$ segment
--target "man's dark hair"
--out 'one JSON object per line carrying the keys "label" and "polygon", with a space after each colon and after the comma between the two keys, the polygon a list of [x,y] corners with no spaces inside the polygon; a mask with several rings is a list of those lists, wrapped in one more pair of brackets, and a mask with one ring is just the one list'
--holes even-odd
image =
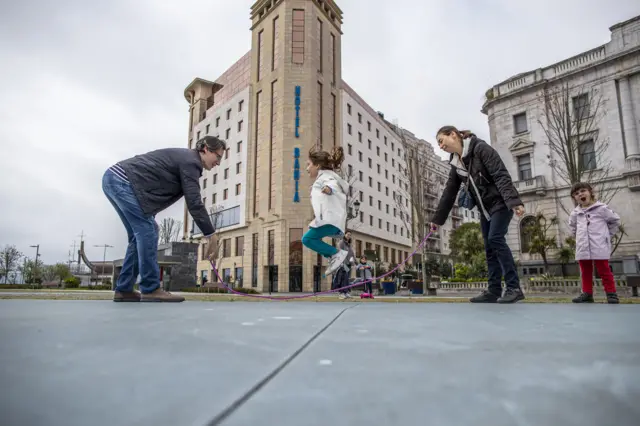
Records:
{"label": "man's dark hair", "polygon": [[217,151],[220,149],[226,150],[226,143],[222,140],[217,137],[213,136],[205,136],[197,141],[195,149],[199,152],[204,152],[205,145],[207,147],[208,151],[213,152]]}

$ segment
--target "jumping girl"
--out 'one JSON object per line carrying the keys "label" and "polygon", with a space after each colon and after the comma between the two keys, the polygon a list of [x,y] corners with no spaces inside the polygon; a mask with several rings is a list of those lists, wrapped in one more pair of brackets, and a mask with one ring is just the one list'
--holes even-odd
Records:
{"label": "jumping girl", "polygon": [[569,227],[576,240],[576,259],[579,263],[581,271],[582,289],[582,294],[574,299],[573,303],[593,303],[593,268],[594,264],[601,278],[606,294],[608,303],[613,304],[619,303],[614,278],[609,266],[609,262],[611,251],[611,239],[618,231],[620,224],[620,217],[605,204],[596,200],[592,187],[587,183],[580,182],[573,185],[571,193],[577,205],[570,215],[569,222]]}
{"label": "jumping girl", "polygon": [[342,238],[345,232],[347,216],[347,200],[346,195],[349,189],[348,183],[337,174],[344,159],[344,153],[342,147],[336,147],[329,153],[322,151],[310,150],[306,169],[310,177],[314,182],[311,188],[311,202],[315,217],[309,225],[309,229],[303,237],[302,242],[306,247],[329,259],[329,265],[324,275],[330,275],[343,265],[349,253],[347,250],[340,250],[322,241],[324,237]]}

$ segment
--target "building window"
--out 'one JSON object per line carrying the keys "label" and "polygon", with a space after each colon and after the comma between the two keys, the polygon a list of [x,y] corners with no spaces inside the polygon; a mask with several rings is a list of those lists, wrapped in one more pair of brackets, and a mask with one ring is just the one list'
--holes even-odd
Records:
{"label": "building window", "polygon": [[524,113],[517,114],[513,116],[514,128],[515,134],[519,134],[528,132],[527,119],[526,112],[522,112]]}
{"label": "building window", "polygon": [[237,129],[238,133],[242,131],[243,124],[243,120],[240,120],[237,125]]}
{"label": "building window", "polygon": [[352,165],[348,165],[348,176],[346,177],[351,178],[349,177],[353,176],[353,170]]}
{"label": "building window", "polygon": [[361,181],[362,183],[363,179],[363,172],[361,171],[359,171],[359,181]]}
{"label": "building window", "polygon": [[227,141],[230,137],[230,129],[227,129],[225,135],[226,135],[226,139]]}
{"label": "building window", "polygon": [[323,21],[320,19],[318,19],[317,24],[317,30],[316,35],[318,44],[317,48],[318,56],[318,67],[317,69],[319,73],[323,73],[323,54],[322,56],[323,50]]}
{"label": "building window", "polygon": [[520,223],[520,235],[521,243],[520,245],[521,253],[529,253],[531,247],[532,239],[531,233],[529,232],[529,228],[534,225],[536,220],[534,216],[526,216]]}
{"label": "building window", "polygon": [[582,170],[594,170],[597,168],[595,148],[593,139],[588,139],[580,142],[579,149],[580,159],[580,163]]}
{"label": "building window", "polygon": [[237,143],[237,151],[239,154],[242,150],[242,141],[241,141]]}
{"label": "building window", "polygon": [[579,122],[588,118],[590,114],[590,108],[589,97],[587,93],[579,95],[573,98],[573,110],[576,121],[579,127],[582,124]]}
{"label": "building window", "polygon": [[244,100],[240,100],[238,104],[238,112],[242,112],[243,108]]}
{"label": "building window", "polygon": [[236,195],[240,195],[241,191],[241,184],[237,184],[236,187]]}
{"label": "building window", "polygon": [[297,64],[304,64],[304,38],[305,16],[305,11],[300,9],[294,9],[292,19],[292,63]]}
{"label": "building window", "polygon": [[372,206],[373,206],[373,197],[371,196],[369,196],[369,205]]}
{"label": "building window", "polygon": [[252,236],[252,287],[257,287],[258,281],[258,233],[254,233]]}
{"label": "building window", "polygon": [[358,114],[358,121],[361,125],[362,121],[362,116],[359,112]]}
{"label": "building window", "polygon": [[348,134],[351,135],[352,133],[352,128],[351,124],[347,124],[347,126]]}
{"label": "building window", "polygon": [[231,108],[229,108],[226,113],[226,119],[229,120],[230,120],[231,116],[231,112],[232,112]]}
{"label": "building window", "polygon": [[231,255],[231,239],[224,239],[223,242],[223,257],[230,257]]}
{"label": "building window", "polygon": [[242,256],[244,253],[244,236],[238,236],[240,237],[236,237],[235,252],[235,256]]}
{"label": "building window", "polygon": [[228,179],[229,175],[229,168],[226,168],[224,171],[224,178],[225,180]]}
{"label": "building window", "polygon": [[525,154],[517,157],[517,161],[519,180],[524,181],[532,178],[531,158],[529,154]]}
{"label": "building window", "polygon": [[316,145],[318,149],[322,149],[323,144],[322,143],[323,118],[323,86],[321,82],[317,82],[317,120],[316,118],[317,126],[317,140]]}
{"label": "building window", "polygon": [[209,134],[210,126],[210,124],[207,124],[206,127],[206,134]]}
{"label": "building window", "polygon": [[350,116],[352,113],[352,108],[350,104],[348,102],[347,105],[347,111]]}
{"label": "building window", "polygon": [[350,144],[348,144],[348,154],[351,155],[352,155],[352,145]]}
{"label": "building window", "polygon": [[218,128],[220,123],[220,117],[217,117],[215,123],[215,127]]}
{"label": "building window", "polygon": [[224,189],[223,194],[223,200],[227,200],[228,198],[228,189]]}
{"label": "building window", "polygon": [[368,162],[369,168],[372,168],[372,159],[370,158],[368,158]]}
{"label": "building window", "polygon": [[279,28],[278,21],[279,17],[277,16],[273,19],[272,34],[273,32],[272,53],[272,70],[276,69],[279,62],[280,56],[280,45]]}
{"label": "building window", "polygon": [[258,34],[258,50],[257,55],[258,59],[257,70],[257,81],[260,81],[262,77],[262,73],[264,61],[264,30],[261,30]]}
{"label": "building window", "polygon": [[360,163],[361,162],[363,162],[363,156],[362,152],[359,151],[358,154]]}
{"label": "building window", "polygon": [[362,142],[362,133],[360,132],[358,132],[358,141],[361,142]]}

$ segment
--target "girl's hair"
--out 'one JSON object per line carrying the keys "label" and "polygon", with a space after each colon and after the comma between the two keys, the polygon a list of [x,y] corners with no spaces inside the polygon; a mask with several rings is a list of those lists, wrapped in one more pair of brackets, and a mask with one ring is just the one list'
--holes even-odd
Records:
{"label": "girl's hair", "polygon": [[571,196],[573,196],[579,191],[583,189],[585,189],[589,191],[593,200],[595,200],[595,195],[592,187],[589,183],[583,182],[578,182],[574,184],[573,185],[571,189]]}
{"label": "girl's hair", "polygon": [[205,145],[209,152],[213,152],[217,151],[222,148],[222,149],[226,149],[226,143],[222,140],[216,137],[212,136],[205,136],[197,141],[195,149],[199,152],[204,152]]}
{"label": "girl's hair", "polygon": [[473,134],[470,130],[464,130],[460,131],[454,126],[448,125],[440,128],[436,134],[436,137],[441,134],[448,136],[452,133],[453,133],[457,134],[460,138],[462,140],[470,138]]}
{"label": "girl's hair", "polygon": [[312,148],[309,152],[309,158],[312,163],[317,166],[322,170],[334,170],[332,171],[340,170],[341,165],[344,160],[344,152],[342,147],[334,147],[330,153]]}

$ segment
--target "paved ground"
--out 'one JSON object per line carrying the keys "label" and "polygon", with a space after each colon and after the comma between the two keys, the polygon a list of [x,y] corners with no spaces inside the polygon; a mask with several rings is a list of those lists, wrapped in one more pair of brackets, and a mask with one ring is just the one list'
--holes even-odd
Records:
{"label": "paved ground", "polygon": [[36,426],[247,425],[303,426],[308,425],[489,425],[638,426],[640,420],[640,305],[517,304],[508,306],[460,304],[244,303],[189,302],[181,304],[121,304],[99,301],[0,300],[0,417],[2,425]]}

